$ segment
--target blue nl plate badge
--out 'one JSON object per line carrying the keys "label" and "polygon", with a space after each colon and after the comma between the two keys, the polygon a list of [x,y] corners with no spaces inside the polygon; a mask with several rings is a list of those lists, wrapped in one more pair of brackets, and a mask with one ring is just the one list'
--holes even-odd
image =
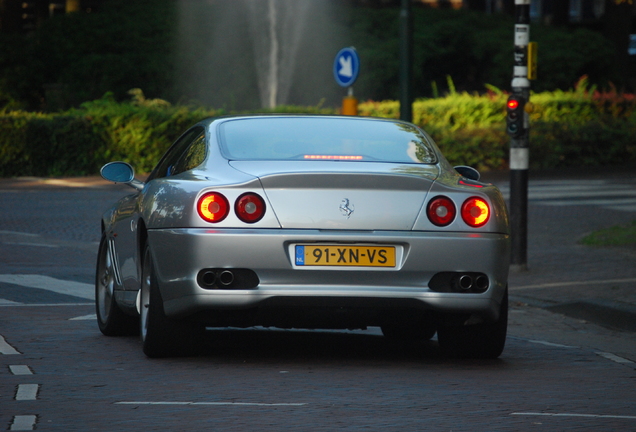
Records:
{"label": "blue nl plate badge", "polygon": [[305,252],[305,248],[306,247],[297,245],[296,248],[296,257],[295,259],[296,265],[304,265],[305,263],[305,258],[304,260]]}

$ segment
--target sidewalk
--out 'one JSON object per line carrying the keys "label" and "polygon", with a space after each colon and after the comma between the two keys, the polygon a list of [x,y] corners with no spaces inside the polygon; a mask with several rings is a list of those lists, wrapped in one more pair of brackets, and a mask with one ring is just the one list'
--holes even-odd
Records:
{"label": "sidewalk", "polygon": [[[510,334],[536,338],[566,345],[574,344],[616,353],[636,361],[636,247],[592,247],[580,245],[578,241],[587,234],[598,229],[630,222],[636,218],[636,213],[585,205],[542,205],[530,200],[528,208],[528,270],[511,272],[509,279],[511,307]],[[579,169],[566,172],[530,173],[530,180],[565,180],[569,181],[598,179],[633,184],[636,189],[636,170],[594,170],[586,174]],[[501,186],[509,184],[508,173],[486,173],[483,180]]]}
{"label": "sidewalk", "polygon": [[87,177],[52,178],[32,177],[0,178],[0,189],[4,190],[13,189],[21,189],[38,187],[51,188],[70,187],[77,188],[99,188],[122,187],[128,187],[124,185],[115,185],[103,179],[99,176],[91,176]]}

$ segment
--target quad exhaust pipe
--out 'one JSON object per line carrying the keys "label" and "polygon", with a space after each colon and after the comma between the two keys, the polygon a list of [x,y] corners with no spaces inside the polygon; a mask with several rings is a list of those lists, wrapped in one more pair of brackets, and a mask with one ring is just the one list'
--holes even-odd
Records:
{"label": "quad exhaust pipe", "polygon": [[485,291],[489,285],[489,281],[487,275],[479,274],[475,276],[467,274],[464,274],[459,277],[458,282],[459,287],[463,290],[466,291],[473,289],[473,288],[479,291]]}
{"label": "quad exhaust pipe", "polygon": [[207,287],[211,287],[218,283],[223,286],[227,286],[231,285],[234,281],[234,273],[229,270],[222,270],[220,273],[210,270],[203,272],[200,277],[200,282]]}
{"label": "quad exhaust pipe", "polygon": [[253,270],[242,268],[206,268],[199,271],[196,277],[196,281],[201,288],[208,289],[253,289],[257,287],[260,282],[258,277]]}
{"label": "quad exhaust pipe", "polygon": [[439,292],[446,292],[476,294],[482,293],[487,291],[491,284],[489,278],[485,273],[477,272],[461,271],[463,272],[441,272],[434,275],[429,282],[428,286],[432,291]]}

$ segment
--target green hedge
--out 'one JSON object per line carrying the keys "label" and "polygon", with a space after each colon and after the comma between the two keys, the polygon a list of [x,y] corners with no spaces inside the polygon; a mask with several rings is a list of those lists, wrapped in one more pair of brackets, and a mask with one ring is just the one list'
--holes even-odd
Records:
{"label": "green hedge", "polygon": [[[600,92],[594,87],[588,88],[585,76],[573,91],[566,92],[560,91],[531,94],[532,110],[530,117],[530,158],[531,168],[542,169],[576,166],[622,165],[636,163],[636,95],[613,92]],[[452,92],[444,98],[417,100],[413,106],[413,121],[431,134],[451,163],[471,165],[481,170],[499,170],[508,168],[509,137],[505,134],[505,103],[508,95],[492,87],[489,93],[482,95]],[[375,102],[371,101],[359,104],[360,115],[394,118],[399,118],[399,103],[395,101]]]}
{"label": "green hedge", "polygon": [[[165,150],[186,128],[204,118],[225,115],[225,111],[183,106],[172,106],[163,100],[146,100],[140,90],[133,90],[131,102],[117,103],[111,95],[83,104],[80,108],[57,114],[47,114],[18,111],[0,113],[0,176],[60,176],[96,174],[102,164],[112,160],[123,160],[132,164],[140,172],[149,172]],[[530,136],[531,168],[555,168],[569,166],[623,165],[636,162],[636,99],[633,95],[614,92],[599,92],[593,88],[587,88],[583,80],[575,91],[532,94],[531,132]],[[497,170],[507,168],[509,138],[505,133],[505,103],[507,95],[493,87],[486,95],[475,95],[454,92],[442,98],[417,100],[413,107],[414,122],[420,125],[432,135],[451,163],[472,165],[480,170]],[[395,101],[375,102],[369,101],[359,104],[360,115],[393,118],[399,118],[399,103]],[[319,107],[282,106],[273,112],[330,114],[335,110]]]}
{"label": "green hedge", "polygon": [[122,160],[132,163],[141,172],[149,171],[169,145],[189,126],[210,115],[215,115],[213,111],[192,110],[185,107],[172,107],[149,103],[117,103],[108,95],[103,99],[84,104],[81,109],[72,110],[62,114],[46,114],[15,111],[0,116],[0,176],[49,176],[88,175],[97,173],[101,165],[111,160]]}

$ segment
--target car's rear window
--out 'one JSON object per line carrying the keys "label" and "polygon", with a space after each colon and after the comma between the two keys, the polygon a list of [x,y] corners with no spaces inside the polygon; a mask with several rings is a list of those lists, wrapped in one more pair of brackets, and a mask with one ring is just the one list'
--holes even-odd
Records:
{"label": "car's rear window", "polygon": [[315,117],[304,118],[294,117],[285,118],[275,117],[234,119],[224,122],[220,128],[220,140],[223,153],[229,160],[319,160],[368,161],[410,163],[437,163],[437,157],[428,137],[415,127],[404,123],[371,119]]}

